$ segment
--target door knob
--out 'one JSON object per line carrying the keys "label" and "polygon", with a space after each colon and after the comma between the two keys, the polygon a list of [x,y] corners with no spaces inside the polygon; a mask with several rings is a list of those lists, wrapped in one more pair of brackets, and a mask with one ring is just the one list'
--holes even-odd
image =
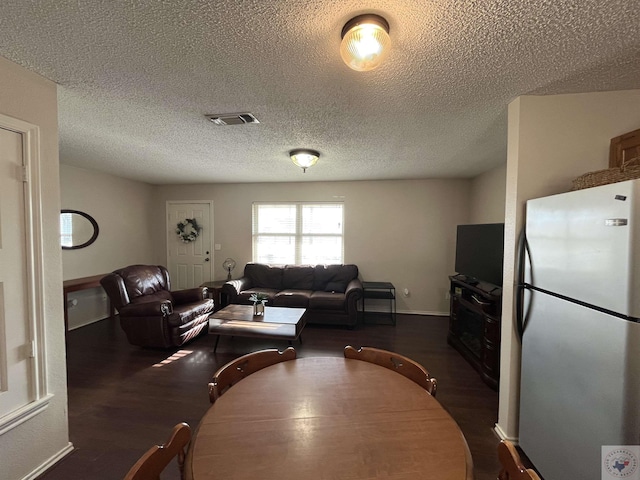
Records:
{"label": "door knob", "polygon": [[208,262],[210,259],[208,257],[203,260],[206,262]]}

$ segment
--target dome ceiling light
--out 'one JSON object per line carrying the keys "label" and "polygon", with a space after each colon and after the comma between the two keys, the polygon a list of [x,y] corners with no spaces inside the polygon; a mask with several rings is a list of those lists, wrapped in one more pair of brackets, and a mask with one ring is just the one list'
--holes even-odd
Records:
{"label": "dome ceiling light", "polygon": [[340,48],[340,53],[343,60],[349,67],[357,71],[369,71],[378,67],[386,57],[390,48],[389,24],[383,17],[373,14],[367,14],[354,17],[346,23],[342,30],[342,40]]}
{"label": "dome ceiling light", "polygon": [[320,155],[318,151],[313,150],[309,149],[295,149],[289,152],[290,157],[293,163],[303,169],[303,173],[306,173],[306,169],[316,164],[318,160]]}

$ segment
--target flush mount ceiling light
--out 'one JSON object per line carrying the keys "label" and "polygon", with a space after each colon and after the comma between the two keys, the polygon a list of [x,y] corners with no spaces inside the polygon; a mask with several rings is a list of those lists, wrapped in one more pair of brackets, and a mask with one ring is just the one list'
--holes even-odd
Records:
{"label": "flush mount ceiling light", "polygon": [[355,17],[347,22],[341,32],[342,39],[340,50],[343,61],[351,68],[357,71],[369,71],[378,67],[387,56],[390,47],[389,24],[383,17],[373,14],[366,14]]}
{"label": "flush mount ceiling light", "polygon": [[313,150],[309,149],[295,149],[289,152],[290,157],[294,164],[302,168],[304,174],[307,168],[312,166],[316,164],[318,160],[320,155],[318,151]]}

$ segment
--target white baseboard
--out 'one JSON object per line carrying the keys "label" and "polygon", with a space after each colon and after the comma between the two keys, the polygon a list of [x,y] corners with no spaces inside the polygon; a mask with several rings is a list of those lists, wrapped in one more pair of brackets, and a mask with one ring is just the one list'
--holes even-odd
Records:
{"label": "white baseboard", "polygon": [[54,465],[65,457],[69,454],[74,450],[73,444],[70,441],[67,446],[61,450],[51,457],[37,468],[22,479],[23,480],[33,480],[44,473]]}
{"label": "white baseboard", "polygon": [[74,330],[94,323],[111,318],[110,316],[105,316],[107,317],[102,317],[90,319],[87,320],[69,327],[69,331]]}
{"label": "white baseboard", "polygon": [[503,440],[507,440],[515,444],[518,444],[519,437],[509,437],[500,426],[497,422],[494,426],[494,431],[499,438],[499,439]]}

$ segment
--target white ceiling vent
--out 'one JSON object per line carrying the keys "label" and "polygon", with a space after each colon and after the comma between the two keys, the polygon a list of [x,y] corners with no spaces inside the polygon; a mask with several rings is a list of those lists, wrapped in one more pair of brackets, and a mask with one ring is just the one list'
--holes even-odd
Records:
{"label": "white ceiling vent", "polygon": [[234,125],[255,124],[260,123],[254,115],[250,113],[236,113],[232,114],[209,114],[204,116],[212,122],[217,125],[223,126],[228,125]]}

